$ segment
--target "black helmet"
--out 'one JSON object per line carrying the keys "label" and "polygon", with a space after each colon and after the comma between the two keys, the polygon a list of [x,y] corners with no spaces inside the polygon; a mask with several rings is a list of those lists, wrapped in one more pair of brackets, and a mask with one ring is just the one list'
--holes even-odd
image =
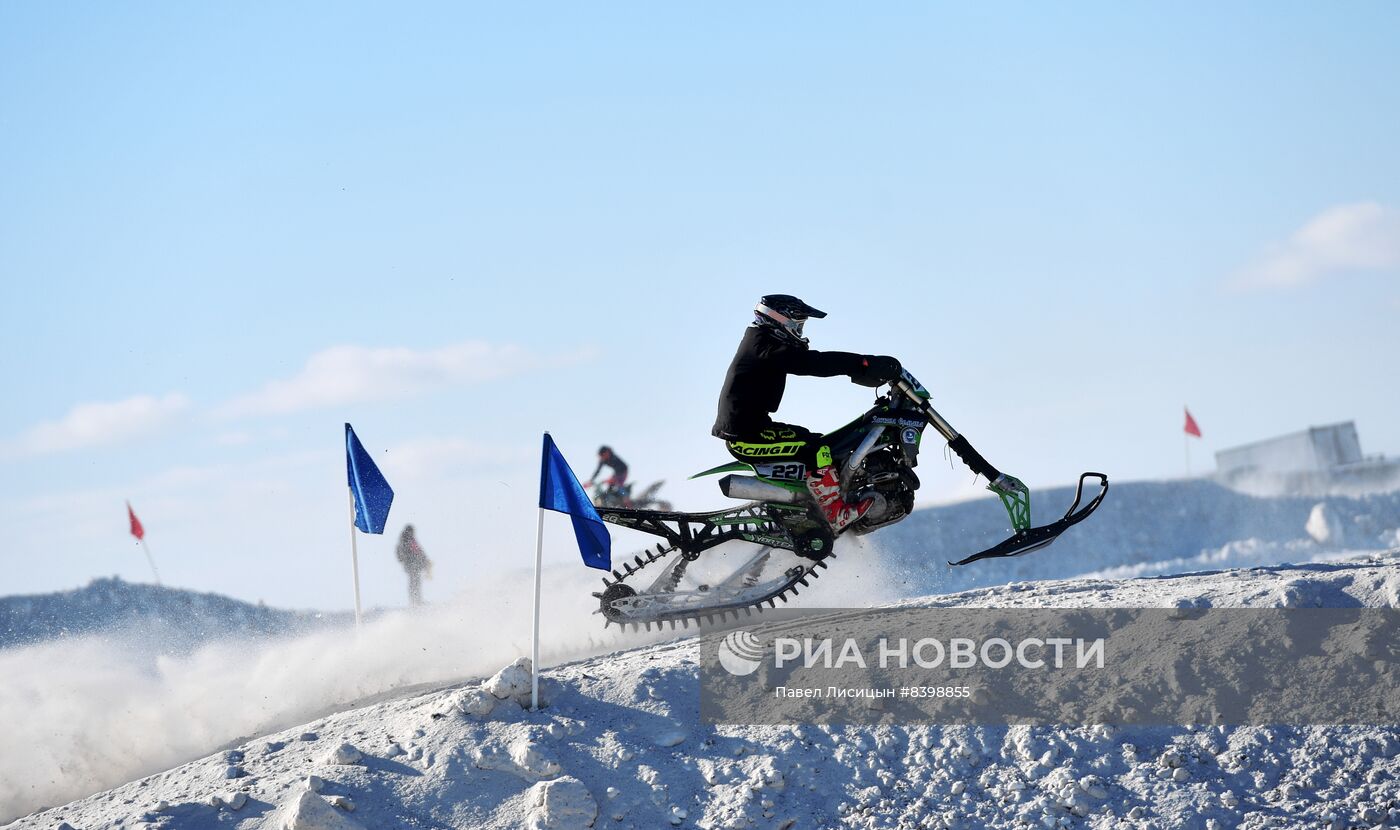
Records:
{"label": "black helmet", "polygon": [[755,308],[756,325],[770,328],[780,335],[804,344],[808,342],[802,335],[803,327],[806,320],[810,318],[825,318],[827,314],[811,306],[794,296],[782,294],[762,296]]}
{"label": "black helmet", "polygon": [[613,454],[611,448],[607,445],[603,445],[598,448],[597,454],[601,456],[605,454],[609,455]]}

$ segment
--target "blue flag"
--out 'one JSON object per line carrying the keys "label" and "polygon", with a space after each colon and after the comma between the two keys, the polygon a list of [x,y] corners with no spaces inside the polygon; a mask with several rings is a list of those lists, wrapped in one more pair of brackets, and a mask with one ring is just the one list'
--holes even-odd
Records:
{"label": "blue flag", "polygon": [[605,525],[549,434],[545,433],[543,442],[539,507],[570,515],[582,558],[587,566],[611,571],[611,540]]}
{"label": "blue flag", "polygon": [[355,526],[362,532],[382,535],[394,496],[394,492],[356,436],[351,425],[346,422],[345,427],[348,484],[353,496],[355,508]]}

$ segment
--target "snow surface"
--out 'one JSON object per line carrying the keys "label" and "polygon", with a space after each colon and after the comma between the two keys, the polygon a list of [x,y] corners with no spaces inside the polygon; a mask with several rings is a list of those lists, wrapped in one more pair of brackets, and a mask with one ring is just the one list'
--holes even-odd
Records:
{"label": "snow surface", "polygon": [[[684,640],[646,645],[551,667],[540,678],[546,707],[532,714],[518,704],[525,662],[515,661],[489,679],[413,693],[320,717],[84,799],[19,819],[6,828],[292,828],[759,827],[763,828],[1124,827],[1178,828],[1349,827],[1400,821],[1400,729],[1393,727],[1120,728],[1116,727],[713,727],[697,722],[697,646]],[[1193,607],[1400,606],[1399,550],[1329,562],[1127,580],[1099,578],[1010,584],[900,603],[950,607]]]}
{"label": "snow surface", "polygon": [[[171,648],[139,626],[0,650],[0,823],[47,805],[61,804],[206,755],[209,751],[427,684],[439,684],[493,671],[530,649],[532,575],[528,569],[482,580],[449,602],[412,612],[386,612],[373,616],[357,634],[349,627],[319,626],[296,636],[219,637],[195,648]],[[616,627],[604,632],[590,593],[599,589],[598,572],[582,568],[546,570],[542,658],[550,664],[663,638],[622,635]],[[897,599],[875,558],[840,580],[822,579],[803,597],[829,607],[865,606]]]}
{"label": "snow surface", "polygon": [[[1044,553],[951,569],[943,565],[1002,540],[1009,534],[1005,510],[991,498],[916,510],[907,520],[868,536],[894,580],[893,590],[905,597],[947,593],[1019,580],[1060,579],[1095,573],[1128,577],[1195,570],[1307,562],[1351,551],[1380,550],[1394,546],[1400,533],[1400,491],[1351,496],[1262,498],[1233,491],[1205,479],[1159,482],[1111,482],[1107,498],[1091,518],[1065,533]],[[1061,487],[1033,492],[1032,513],[1036,525],[1058,518],[1073,500],[1074,489]],[[1307,529],[1316,512],[1325,516],[1330,533],[1321,543]]]}

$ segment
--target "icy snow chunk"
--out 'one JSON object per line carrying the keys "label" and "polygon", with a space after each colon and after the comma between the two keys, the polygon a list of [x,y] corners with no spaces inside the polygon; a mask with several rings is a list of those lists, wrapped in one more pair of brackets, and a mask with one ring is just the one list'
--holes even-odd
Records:
{"label": "icy snow chunk", "polygon": [[1095,776],[1088,776],[1081,782],[1081,786],[1086,794],[1095,799],[1104,799],[1109,795],[1106,789]]}
{"label": "icy snow chunk", "polygon": [[530,776],[538,778],[547,778],[557,775],[561,769],[560,765],[549,753],[547,747],[534,741],[521,741],[512,746],[510,752],[511,760],[524,772]]}
{"label": "icy snow chunk", "polygon": [[355,805],[349,797],[342,795],[335,795],[328,798],[327,800],[330,805],[346,812],[353,812],[355,809]]}
{"label": "icy snow chunk", "polygon": [[211,806],[218,808],[223,807],[235,812],[240,809],[247,803],[248,799],[246,793],[239,791],[223,793],[213,796],[210,800]]}
{"label": "icy snow chunk", "polygon": [[1292,579],[1276,590],[1274,607],[1285,608],[1295,608],[1317,606],[1321,604],[1317,596],[1319,586],[1307,579]]}
{"label": "icy snow chunk", "polygon": [[325,782],[323,778],[315,775],[309,775],[306,780],[305,784],[307,789],[314,792],[319,792],[323,789]]}
{"label": "icy snow chunk", "polygon": [[653,742],[657,747],[668,748],[678,746],[686,740],[688,736],[687,732],[683,729],[678,727],[673,727],[662,731],[655,736]]}
{"label": "icy snow chunk", "polygon": [[531,693],[532,664],[529,658],[522,657],[500,670],[481,687],[486,691],[500,700],[513,700],[524,705],[528,705]]}
{"label": "icy snow chunk", "polygon": [[337,810],[319,796],[309,791],[302,790],[292,796],[277,809],[271,823],[272,830],[362,830],[363,825]]}
{"label": "icy snow chunk", "polygon": [[326,758],[326,763],[334,765],[351,765],[358,764],[363,759],[363,755],[359,750],[349,743],[340,743]]}
{"label": "icy snow chunk", "polygon": [[527,794],[526,802],[529,806],[529,827],[552,830],[581,830],[592,827],[598,814],[598,806],[586,786],[576,778],[566,776],[554,780],[540,782],[534,785]]}
{"label": "icy snow chunk", "polygon": [[461,691],[457,696],[453,704],[456,709],[465,715],[481,718],[488,717],[496,707],[498,701],[494,695],[480,688],[472,688]]}
{"label": "icy snow chunk", "polygon": [[1319,502],[1312,508],[1305,526],[1306,533],[1316,542],[1321,545],[1334,544],[1340,544],[1342,535],[1343,529],[1325,502]]}
{"label": "icy snow chunk", "polygon": [[513,773],[530,781],[553,777],[559,774],[561,768],[558,762],[550,755],[547,747],[532,741],[518,740],[508,751],[496,746],[482,746],[472,751],[471,756],[472,764],[479,769],[494,770]]}
{"label": "icy snow chunk", "polygon": [[472,764],[477,768],[487,770],[514,771],[514,766],[508,754],[498,746],[484,746],[474,749],[471,753]]}

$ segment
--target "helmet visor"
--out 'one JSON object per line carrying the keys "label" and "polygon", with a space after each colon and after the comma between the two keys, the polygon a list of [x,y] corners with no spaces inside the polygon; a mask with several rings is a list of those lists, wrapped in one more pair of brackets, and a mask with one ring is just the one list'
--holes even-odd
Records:
{"label": "helmet visor", "polygon": [[790,317],[760,302],[755,309],[757,313],[776,324],[799,340],[803,340],[802,333],[806,318]]}

